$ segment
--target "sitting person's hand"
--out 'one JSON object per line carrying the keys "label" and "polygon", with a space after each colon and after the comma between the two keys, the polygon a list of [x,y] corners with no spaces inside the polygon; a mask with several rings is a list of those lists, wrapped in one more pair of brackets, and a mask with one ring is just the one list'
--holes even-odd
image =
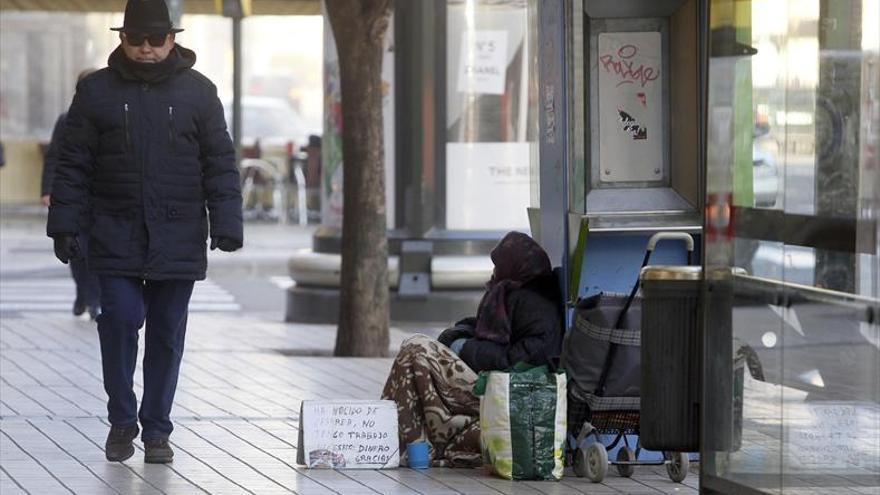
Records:
{"label": "sitting person's hand", "polygon": [[448,346],[456,355],[460,355],[461,351],[463,347],[470,338],[459,338],[454,341]]}
{"label": "sitting person's hand", "polygon": [[474,327],[470,323],[471,318],[467,318],[456,323],[454,327],[448,328],[442,332],[438,338],[439,342],[448,347],[450,347],[454,341],[464,338],[470,338],[474,336]]}

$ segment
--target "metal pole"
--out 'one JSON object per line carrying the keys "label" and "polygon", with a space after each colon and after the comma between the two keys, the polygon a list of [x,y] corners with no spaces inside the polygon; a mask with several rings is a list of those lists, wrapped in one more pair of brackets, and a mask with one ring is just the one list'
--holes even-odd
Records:
{"label": "metal pole", "polygon": [[242,63],[241,46],[241,28],[242,16],[233,16],[232,21],[233,53],[233,90],[232,113],[232,132],[233,144],[236,151],[236,162],[238,163],[241,158],[242,115],[241,108],[241,95],[242,91],[241,82]]}
{"label": "metal pole", "polygon": [[538,5],[538,10],[539,109],[540,140],[539,144],[540,176],[540,237],[539,242],[548,254],[553,265],[563,267],[565,297],[568,290],[568,183],[569,129],[568,125],[569,85],[567,74],[567,65],[572,59],[568,58],[567,39],[569,27],[565,0],[543,0]]}

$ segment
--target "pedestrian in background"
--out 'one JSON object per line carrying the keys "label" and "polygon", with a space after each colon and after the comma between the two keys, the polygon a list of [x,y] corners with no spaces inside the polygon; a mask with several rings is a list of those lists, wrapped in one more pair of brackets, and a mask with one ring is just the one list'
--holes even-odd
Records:
{"label": "pedestrian in background", "polygon": [[[84,256],[70,259],[69,263],[71,274],[76,286],[75,299],[72,312],[76,316],[82,315],[87,309],[92,320],[95,320],[100,310],[100,290],[98,278],[88,270],[85,254],[88,252],[88,211],[85,211],[81,218],[82,222],[77,240]],[[59,152],[61,137],[66,121],[66,113],[62,113],[56,121],[48,148],[45,154],[41,188],[41,201],[44,206],[49,207],[51,200],[51,188]],[[79,73],[77,80],[77,84],[94,71],[94,69],[87,69]]]}
{"label": "pedestrian in background", "polygon": [[[81,80],[67,116],[53,183],[47,233],[54,239],[56,256],[63,262],[81,256],[79,219],[88,204],[90,221],[89,268],[100,278],[102,314],[97,319],[110,428],[104,451],[108,461],[122,461],[134,454],[133,442],[141,425],[146,463],[165,463],[173,460],[173,451],[168,441],[173,428],[170,417],[183,352],[189,302],[195,281],[205,279],[207,263],[206,240],[210,233],[212,250],[235,251],[243,245],[242,200],[234,150],[214,83],[192,68],[196,60],[195,53],[175,43],[175,34],[183,30],[173,27],[164,0],[128,0],[122,26],[117,29],[121,42],[109,57],[108,66]],[[145,323],[143,395],[139,412],[133,386],[138,344],[138,329]]]}

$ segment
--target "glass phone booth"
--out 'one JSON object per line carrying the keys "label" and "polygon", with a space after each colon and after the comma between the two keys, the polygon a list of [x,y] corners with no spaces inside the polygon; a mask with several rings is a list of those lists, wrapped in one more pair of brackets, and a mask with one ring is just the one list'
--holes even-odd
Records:
{"label": "glass phone booth", "polygon": [[[568,179],[569,240],[573,243],[579,234],[586,239],[584,253],[572,253],[572,258],[582,257],[579,292],[581,296],[604,291],[628,293],[636,280],[648,237],[659,231],[687,232],[699,238],[702,226],[702,184],[704,177],[700,164],[700,37],[697,0],[650,2],[616,2],[594,1],[572,2],[570,9],[572,34],[567,55],[571,107],[570,163]],[[659,264],[687,264],[682,244],[659,245],[652,261]]]}

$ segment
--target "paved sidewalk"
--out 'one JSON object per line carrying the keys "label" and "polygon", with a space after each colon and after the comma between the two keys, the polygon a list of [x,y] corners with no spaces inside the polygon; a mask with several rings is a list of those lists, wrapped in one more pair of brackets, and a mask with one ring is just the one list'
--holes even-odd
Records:
{"label": "paved sidewalk", "polygon": [[[638,467],[630,480],[611,473],[602,485],[570,476],[559,482],[510,482],[484,475],[481,470],[450,469],[369,471],[306,470],[295,464],[299,404],[303,399],[322,398],[377,399],[393,360],[327,357],[335,339],[335,327],[318,325],[291,325],[239,314],[199,313],[191,314],[186,350],[173,416],[176,427],[171,439],[177,453],[172,465],[144,465],[141,451],[124,463],[106,463],[102,446],[107,432],[97,337],[93,323],[67,315],[23,312],[4,316],[0,325],[0,491],[3,495],[68,493],[87,494],[293,493],[308,494],[455,494],[697,493],[697,476],[693,471],[684,484],[671,483],[662,467]],[[394,348],[409,334],[395,330],[391,341]],[[135,377],[140,396],[140,369]]]}

